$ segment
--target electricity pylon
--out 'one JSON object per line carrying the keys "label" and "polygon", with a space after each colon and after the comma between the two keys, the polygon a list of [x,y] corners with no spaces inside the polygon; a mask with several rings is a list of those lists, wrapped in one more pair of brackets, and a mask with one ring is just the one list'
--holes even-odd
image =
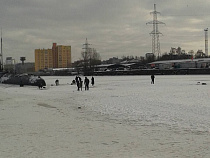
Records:
{"label": "electricity pylon", "polygon": [[160,14],[160,12],[157,12],[156,9],[156,4],[154,4],[154,11],[149,13],[152,14],[153,14],[153,21],[146,23],[147,24],[153,24],[153,31],[149,34],[152,35],[152,53],[158,57],[158,59],[161,54],[160,50],[160,46],[159,35],[163,33],[159,32],[158,27],[159,24],[164,24],[164,25],[166,24],[157,20],[157,14]]}
{"label": "electricity pylon", "polygon": [[3,71],[3,66],[4,68],[3,63],[3,58],[2,45],[2,28],[1,31],[1,47],[0,60],[0,72]]}
{"label": "electricity pylon", "polygon": [[208,28],[204,29],[205,33],[205,55],[208,56]]}

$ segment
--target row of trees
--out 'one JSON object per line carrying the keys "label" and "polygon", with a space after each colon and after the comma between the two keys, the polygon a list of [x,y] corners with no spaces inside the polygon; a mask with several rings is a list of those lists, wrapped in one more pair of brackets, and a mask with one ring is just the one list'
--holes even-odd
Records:
{"label": "row of trees", "polygon": [[[155,55],[147,56],[149,57],[145,58],[141,56],[140,57],[136,56],[123,56],[117,61],[128,61],[135,60],[141,62],[141,63],[146,65],[148,63],[158,60],[174,60],[185,59],[200,58],[204,58],[208,57],[201,51],[203,50],[198,50],[195,54],[193,50],[192,50],[187,53],[185,53],[185,51],[180,48],[182,47],[177,47],[179,48],[171,48],[171,49],[169,53],[165,53],[157,59]],[[99,53],[94,48],[90,48],[86,47],[85,50],[81,52],[81,58],[79,61],[75,62],[75,64],[74,66],[78,68],[83,68],[83,71],[85,74],[93,72],[93,69],[95,65],[100,65],[101,63],[101,58]],[[87,43],[83,45],[90,45]],[[119,58],[114,58],[115,60],[115,61]]]}
{"label": "row of trees", "polygon": [[183,49],[182,51],[181,47],[176,48],[178,49],[175,48],[171,48],[171,49],[170,53],[165,53],[157,60],[172,60],[185,59],[200,58],[208,58],[208,57],[202,50],[198,50],[196,53],[192,50],[190,50],[187,54]]}
{"label": "row of trees", "polygon": [[152,62],[158,60],[162,61],[163,60],[175,60],[186,59],[201,58],[208,58],[209,56],[208,57],[205,53],[204,54],[202,50],[198,50],[196,53],[192,50],[190,50],[187,54],[184,49],[183,51],[181,48],[182,47],[177,47],[179,48],[171,48],[170,52],[168,54],[167,52],[165,53],[161,56],[157,58],[155,55],[151,56],[150,56],[145,60],[147,63]]}
{"label": "row of trees", "polygon": [[91,48],[87,48],[89,49],[85,49],[85,51],[81,52],[81,56],[82,60],[81,58],[79,65],[78,63],[77,67],[83,67],[83,70],[84,74],[90,73],[92,72],[95,65],[100,65],[101,63],[101,59],[100,54],[95,50],[97,49]]}

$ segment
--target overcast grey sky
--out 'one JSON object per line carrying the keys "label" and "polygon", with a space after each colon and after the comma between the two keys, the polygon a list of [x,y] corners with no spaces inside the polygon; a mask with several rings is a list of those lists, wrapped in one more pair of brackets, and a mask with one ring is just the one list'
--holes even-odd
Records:
{"label": "overcast grey sky", "polygon": [[120,57],[129,55],[138,56],[144,56],[146,52],[151,52],[151,41],[152,37],[148,34],[152,31],[152,25],[146,25],[146,23],[153,20],[153,16],[149,13],[153,11],[155,2],[157,9],[162,15],[158,15],[158,20],[164,22],[167,26],[159,25],[159,31],[164,34],[160,38],[161,53],[168,52],[171,47],[180,47],[186,51],[192,50],[196,51],[199,49],[205,50],[204,46],[204,29],[209,27],[210,21],[210,1],[206,0],[0,0],[0,25],[3,35],[3,51],[4,59],[10,56],[14,58],[19,62],[19,57],[26,56],[26,62],[34,62],[34,50],[41,48],[51,48],[53,42],[62,45],[72,45],[72,62],[81,58],[81,53],[86,37],[93,48],[94,48],[100,53],[102,60],[112,57]]}

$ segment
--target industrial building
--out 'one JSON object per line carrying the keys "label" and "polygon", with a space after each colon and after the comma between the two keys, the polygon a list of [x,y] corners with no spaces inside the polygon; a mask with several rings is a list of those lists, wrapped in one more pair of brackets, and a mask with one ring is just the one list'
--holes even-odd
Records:
{"label": "industrial building", "polygon": [[164,69],[180,69],[197,68],[209,68],[210,64],[210,58],[199,58],[197,59],[191,59],[175,60],[158,61],[156,61],[148,64],[152,68],[163,70]]}

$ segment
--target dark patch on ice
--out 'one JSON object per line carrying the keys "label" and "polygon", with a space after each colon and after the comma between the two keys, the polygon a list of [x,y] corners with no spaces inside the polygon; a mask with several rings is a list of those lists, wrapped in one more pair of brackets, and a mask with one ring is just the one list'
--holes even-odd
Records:
{"label": "dark patch on ice", "polygon": [[116,143],[120,143],[117,141],[111,141],[115,144]]}
{"label": "dark patch on ice", "polygon": [[113,97],[120,97],[118,96],[110,96]]}
{"label": "dark patch on ice", "polygon": [[82,144],[87,144],[91,142],[89,142],[79,142]]}
{"label": "dark patch on ice", "polygon": [[56,108],[56,107],[43,103],[38,103],[37,105],[48,108]]}
{"label": "dark patch on ice", "polygon": [[0,101],[4,101],[5,100],[1,100],[0,98]]}
{"label": "dark patch on ice", "polygon": [[115,90],[112,88],[107,88],[104,90]]}
{"label": "dark patch on ice", "polygon": [[206,85],[208,84],[204,82],[200,83],[202,82],[197,82],[197,85]]}

